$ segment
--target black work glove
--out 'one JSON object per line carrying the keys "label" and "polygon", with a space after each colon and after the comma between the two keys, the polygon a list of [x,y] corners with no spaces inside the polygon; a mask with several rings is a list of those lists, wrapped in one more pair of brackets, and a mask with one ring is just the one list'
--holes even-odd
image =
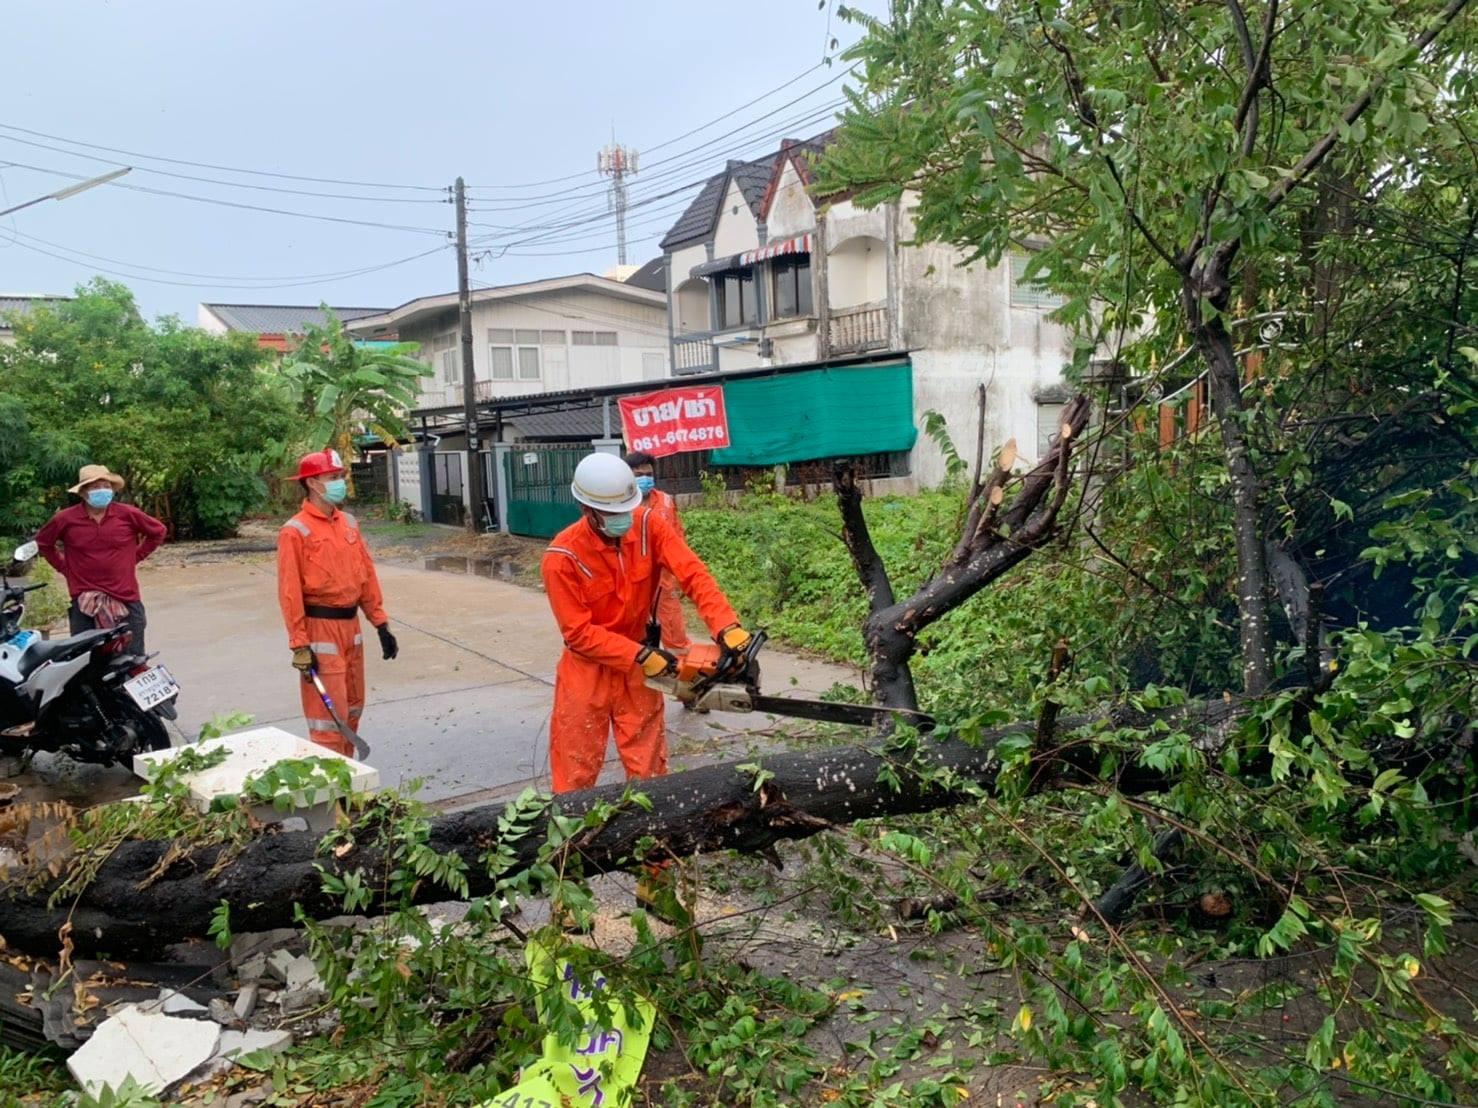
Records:
{"label": "black work glove", "polygon": [[670,674],[675,674],[677,670],[677,660],[674,655],[660,648],[643,647],[636,657],[636,661],[646,677],[653,678]]}
{"label": "black work glove", "polygon": [[377,632],[382,650],[382,656],[384,660],[394,659],[398,653],[398,643],[394,635],[390,631],[387,623],[376,626]]}

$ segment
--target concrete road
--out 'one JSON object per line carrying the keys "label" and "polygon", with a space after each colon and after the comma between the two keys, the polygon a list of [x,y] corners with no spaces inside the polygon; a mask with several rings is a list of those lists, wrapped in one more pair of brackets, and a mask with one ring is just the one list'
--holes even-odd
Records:
{"label": "concrete road", "polygon": [[[367,708],[361,729],[385,785],[397,786],[422,778],[424,800],[491,799],[527,784],[548,788],[547,727],[560,640],[542,592],[475,575],[432,571],[408,564],[381,564],[380,576],[401,654],[392,663],[381,660],[373,634],[367,633]],[[306,735],[275,592],[275,571],[270,557],[248,556],[232,560],[143,566],[139,575],[149,617],[149,646],[181,683],[179,730],[193,739],[202,724],[220,713],[247,712],[258,722]],[[674,751],[713,755],[732,747],[743,750],[748,735],[773,725],[765,715],[690,714],[669,705],[669,739]],[[856,671],[766,650],[765,690],[780,695],[817,696],[837,682],[858,683]],[[602,780],[620,780],[623,776],[612,745]]]}

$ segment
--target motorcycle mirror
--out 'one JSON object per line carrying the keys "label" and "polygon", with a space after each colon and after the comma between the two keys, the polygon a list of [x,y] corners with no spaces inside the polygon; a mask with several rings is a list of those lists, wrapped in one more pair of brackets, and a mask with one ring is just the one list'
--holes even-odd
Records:
{"label": "motorcycle mirror", "polygon": [[39,551],[38,544],[34,541],[29,541],[18,546],[13,553],[13,560],[17,562],[25,562],[33,560],[38,555]]}

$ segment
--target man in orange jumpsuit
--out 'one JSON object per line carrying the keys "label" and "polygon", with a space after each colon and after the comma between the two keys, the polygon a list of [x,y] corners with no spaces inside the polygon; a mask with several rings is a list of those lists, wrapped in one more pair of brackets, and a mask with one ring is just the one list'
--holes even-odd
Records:
{"label": "man in orange jumpsuit", "polygon": [[[678,657],[686,655],[691,647],[676,577],[671,571],[663,569],[660,577],[657,616],[661,627],[663,647]],[[655,487],[655,460],[648,452],[634,451],[626,454],[623,458],[631,468],[643,497],[643,506],[656,516],[666,521],[685,542],[685,535],[674,498],[669,494]]]}
{"label": "man in orange jumpsuit", "polygon": [[328,449],[303,456],[296,477],[306,496],[301,510],[281,527],[278,540],[278,594],[292,654],[292,665],[302,674],[301,695],[311,741],[352,758],[354,747],[339,730],[309,677],[314,666],[332,701],[350,728],[357,732],[365,701],[363,636],[357,614],[361,608],[377,631],[385,660],[398,654],[398,644],[390,632],[375,568],[354,516],[339,509],[347,494],[343,465],[336,451]]}
{"label": "man in orange jumpsuit", "polygon": [[576,468],[571,490],[582,507],[582,518],[557,534],[540,565],[545,588],[566,647],[558,664],[550,736],[551,771],[555,793],[594,786],[603,763],[608,737],[612,730],[628,779],[658,777],[668,771],[662,694],[645,687],[644,679],[674,670],[677,661],[669,651],[642,644],[661,573],[671,571],[721,645],[740,651],[751,639],[709,572],[674,527],[657,514],[641,508],[641,494],[630,468],[617,455],[598,453],[585,457]]}

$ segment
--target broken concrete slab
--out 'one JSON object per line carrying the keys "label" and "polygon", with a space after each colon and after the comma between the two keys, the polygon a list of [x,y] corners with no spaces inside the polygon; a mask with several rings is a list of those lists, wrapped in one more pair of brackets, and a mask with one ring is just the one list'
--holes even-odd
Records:
{"label": "broken concrete slab", "polygon": [[262,954],[256,954],[242,961],[236,969],[237,979],[243,984],[260,982],[267,977],[266,962],[266,956]]}
{"label": "broken concrete slab", "polygon": [[231,1027],[237,1025],[240,1021],[236,1013],[233,1003],[222,997],[211,998],[208,1008],[210,1017],[217,1023],[225,1027]]}
{"label": "broken concrete slab", "polygon": [[238,967],[251,958],[259,955],[264,957],[273,949],[289,945],[302,940],[301,932],[292,928],[280,928],[263,932],[247,933],[234,937],[229,948],[229,957],[232,964]]}
{"label": "broken concrete slab", "polygon": [[191,1016],[208,1012],[207,1006],[200,1004],[181,992],[165,988],[160,990],[158,1003],[152,1009],[168,1015]]}
{"label": "broken concrete slab", "polygon": [[263,1030],[252,1029],[244,1031],[227,1030],[222,1032],[217,1052],[218,1057],[228,1059],[261,1051],[280,1053],[288,1049],[292,1045],[293,1039],[292,1032],[285,1030]]}
{"label": "broken concrete slab", "polygon": [[266,968],[269,975],[276,980],[284,984],[288,984],[289,976],[300,957],[287,950],[279,949],[271,952],[266,959]]}
{"label": "broken concrete slab", "polygon": [[[258,727],[190,745],[189,749],[206,756],[219,749],[226,752],[224,760],[217,765],[181,776],[193,804],[202,811],[208,811],[219,798],[235,799],[242,794],[248,781],[261,776],[280,762],[313,758],[342,761],[349,770],[349,790],[356,793],[373,791],[379,787],[379,771],[276,727]],[[276,822],[294,813],[314,825],[317,808],[333,804],[342,793],[326,784],[295,790],[288,795],[292,806],[285,812],[276,810],[273,804],[256,805],[252,813],[264,822]],[[180,748],[169,748],[134,755],[133,772],[146,780],[154,780],[163,765],[179,756]]]}
{"label": "broken concrete slab", "polygon": [[130,1077],[150,1094],[157,1093],[192,1072],[216,1053],[222,1031],[214,1022],[171,1016],[130,1005],[98,1026],[89,1039],[67,1060],[68,1071],[90,1096],[98,1097],[104,1088],[118,1089]]}
{"label": "broken concrete slab", "polygon": [[233,1008],[234,1015],[241,1020],[249,1018],[256,1006],[258,998],[259,985],[253,982],[243,986],[236,998]]}
{"label": "broken concrete slab", "polygon": [[305,988],[281,993],[279,997],[280,1008],[283,1015],[292,1015],[309,1010],[323,1003],[326,998],[326,992],[320,988]]}

